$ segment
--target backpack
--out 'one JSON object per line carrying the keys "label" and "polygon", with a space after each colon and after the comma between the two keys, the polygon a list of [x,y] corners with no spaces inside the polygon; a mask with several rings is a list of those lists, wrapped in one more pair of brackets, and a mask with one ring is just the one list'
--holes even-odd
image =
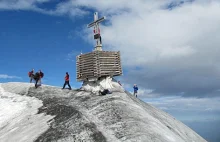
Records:
{"label": "backpack", "polygon": [[43,78],[44,74],[42,71],[40,74],[41,78]]}
{"label": "backpack", "polygon": [[33,77],[35,80],[39,79],[39,75],[40,76],[38,72],[36,73],[35,74]]}
{"label": "backpack", "polygon": [[29,73],[28,71],[28,75],[30,78],[32,73],[30,71]]}

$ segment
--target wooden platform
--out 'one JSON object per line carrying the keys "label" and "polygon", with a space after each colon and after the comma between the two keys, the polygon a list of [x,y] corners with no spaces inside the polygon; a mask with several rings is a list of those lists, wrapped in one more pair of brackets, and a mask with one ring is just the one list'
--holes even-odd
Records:
{"label": "wooden platform", "polygon": [[120,53],[118,50],[117,52],[113,51],[94,51],[89,53],[78,55],[77,58],[77,64],[76,62],[77,68],[77,81],[81,81],[89,79],[93,79],[105,76],[118,76],[122,75],[122,69],[121,64]]}

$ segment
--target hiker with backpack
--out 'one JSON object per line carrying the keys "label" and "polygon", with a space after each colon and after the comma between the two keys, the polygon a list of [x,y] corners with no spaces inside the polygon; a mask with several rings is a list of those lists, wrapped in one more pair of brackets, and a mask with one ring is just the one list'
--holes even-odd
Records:
{"label": "hiker with backpack", "polygon": [[122,85],[120,81],[119,80],[118,83],[121,87]]}
{"label": "hiker with backpack", "polygon": [[66,74],[66,75],[64,79],[65,79],[65,82],[62,89],[64,89],[67,84],[69,88],[70,91],[71,89],[71,87],[69,83],[69,75],[67,71]]}
{"label": "hiker with backpack", "polygon": [[32,69],[32,70],[28,72],[28,75],[30,79],[30,83],[32,83],[32,81],[34,78],[34,69]]}
{"label": "hiker with backpack", "polygon": [[[35,88],[36,88],[41,85],[41,78],[43,78],[44,74],[40,69],[34,76],[35,82]],[[38,84],[39,82],[39,86]]]}
{"label": "hiker with backpack", "polygon": [[108,89],[104,89],[102,92],[100,89],[99,94],[100,95],[112,94],[112,92]]}

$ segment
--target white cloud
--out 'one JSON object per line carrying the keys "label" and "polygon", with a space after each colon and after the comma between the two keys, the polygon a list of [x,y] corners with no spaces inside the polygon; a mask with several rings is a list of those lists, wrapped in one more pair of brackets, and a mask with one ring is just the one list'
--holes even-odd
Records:
{"label": "white cloud", "polygon": [[156,9],[151,10],[146,6],[147,9],[144,10],[144,2],[141,6],[135,7],[130,7],[131,11],[127,12],[117,15],[111,17],[111,26],[107,26],[103,28],[103,39],[104,43],[115,50],[119,50],[122,52],[122,56],[125,62],[123,62],[125,66],[129,66],[138,65],[142,66],[146,65],[160,61],[166,60],[167,58],[176,59],[184,58],[185,57],[190,58],[194,56],[198,56],[198,60],[203,57],[197,55],[202,52],[206,52],[208,49],[201,50],[202,47],[201,42],[202,38],[209,39],[210,35],[210,33],[215,34],[219,34],[215,31],[220,29],[218,25],[220,22],[220,14],[219,9],[216,3],[204,6],[196,4],[188,5],[175,9],[171,11],[166,10]]}
{"label": "white cloud", "polygon": [[72,61],[76,61],[76,56],[82,53],[79,52],[81,51],[77,51],[73,50],[72,52],[68,53],[67,57],[66,58],[67,60]]}
{"label": "white cloud", "polygon": [[13,76],[12,76],[5,74],[0,74],[0,79],[23,79],[21,77]]}
{"label": "white cloud", "polygon": [[80,16],[82,16],[88,13],[87,11],[82,10],[76,5],[70,4],[75,1],[71,1],[57,3],[54,7],[56,8],[54,9],[47,9],[39,7],[38,4],[42,4],[46,3],[53,2],[53,0],[4,0],[0,1],[0,11],[3,10],[28,10],[37,12],[45,14],[52,15],[60,16],[67,15],[71,17]]}
{"label": "white cloud", "polygon": [[[169,3],[168,1],[146,1],[136,1],[123,4],[123,0],[121,4],[114,2],[108,5],[104,2],[101,2],[95,5],[95,9],[102,12],[103,15],[106,14],[110,24],[102,27],[102,37],[105,50],[120,50],[122,57],[122,66],[128,71],[126,82],[132,84],[135,82],[143,88],[156,91],[153,94],[176,94],[184,91],[186,96],[187,94],[199,96],[213,94],[219,87],[220,82],[215,78],[219,78],[220,66],[220,60],[219,56],[220,52],[219,48],[220,42],[219,40],[220,36],[220,2],[216,1],[204,2],[198,1],[191,3],[184,4],[171,10],[160,9]],[[121,12],[112,14],[112,11],[108,12],[107,10],[114,4],[113,10]],[[92,40],[91,35],[93,31],[89,31],[88,39]],[[134,70],[138,66],[142,70]],[[92,5],[92,1],[87,3]]]}
{"label": "white cloud", "polygon": [[29,10],[33,9],[31,10],[35,10],[37,9],[36,4],[48,2],[51,0],[1,0],[0,3],[0,10]]}
{"label": "white cloud", "polygon": [[75,2],[73,1],[68,1],[70,2],[66,2],[60,3],[58,4],[55,11],[50,11],[53,13],[51,14],[60,15],[66,15],[66,14],[72,17],[78,16],[82,16],[86,14],[88,14],[88,12],[80,9],[78,6],[73,4]]}

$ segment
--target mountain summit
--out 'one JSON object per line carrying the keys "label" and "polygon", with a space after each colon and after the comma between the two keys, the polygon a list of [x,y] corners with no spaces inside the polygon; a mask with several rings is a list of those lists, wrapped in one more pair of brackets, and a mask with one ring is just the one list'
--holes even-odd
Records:
{"label": "mountain summit", "polygon": [[15,83],[6,83],[0,84],[0,142],[34,142],[72,142],[77,141],[84,142],[137,142],[207,142],[204,139],[188,127],[167,113],[139,100],[127,92],[120,91],[122,92],[113,91],[112,94],[108,94],[104,96],[99,96],[98,93],[92,93],[91,91],[73,90],[63,90],[57,87],[43,85],[35,90],[34,84],[14,82]]}

